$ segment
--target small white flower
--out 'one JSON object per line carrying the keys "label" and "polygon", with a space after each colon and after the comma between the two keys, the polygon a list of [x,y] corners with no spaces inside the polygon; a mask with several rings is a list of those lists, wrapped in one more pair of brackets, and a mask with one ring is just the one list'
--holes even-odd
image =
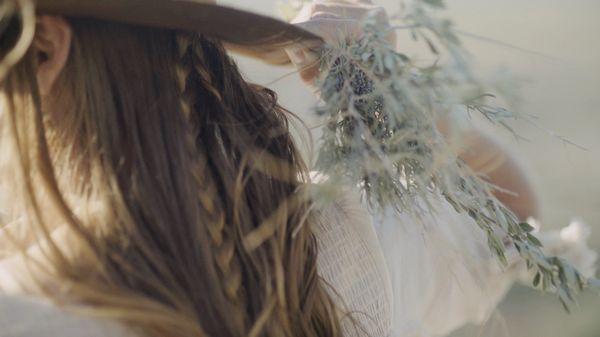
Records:
{"label": "small white flower", "polygon": [[564,228],[560,231],[560,235],[561,239],[567,242],[574,243],[580,242],[588,239],[591,233],[590,227],[581,221],[581,220],[577,219],[571,222],[569,226]]}

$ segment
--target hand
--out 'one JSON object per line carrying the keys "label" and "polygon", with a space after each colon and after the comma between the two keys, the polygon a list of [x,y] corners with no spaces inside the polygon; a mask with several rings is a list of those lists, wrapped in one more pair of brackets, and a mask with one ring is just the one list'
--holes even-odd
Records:
{"label": "hand", "polygon": [[[302,28],[322,37],[325,42],[334,44],[342,40],[351,41],[359,39],[362,35],[362,21],[370,15],[374,15],[383,28],[389,25],[389,21],[386,11],[382,7],[373,5],[370,0],[334,0],[330,1],[314,0],[313,2],[305,5],[296,18],[291,21]],[[291,61],[298,69],[301,77],[308,85],[312,85],[319,74],[320,56],[318,52],[322,42],[304,42],[285,49]],[[395,38],[395,34],[389,35],[392,43]]]}

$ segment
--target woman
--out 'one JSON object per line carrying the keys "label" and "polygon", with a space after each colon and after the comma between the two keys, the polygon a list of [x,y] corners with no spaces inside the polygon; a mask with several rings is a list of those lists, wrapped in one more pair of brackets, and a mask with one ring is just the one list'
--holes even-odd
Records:
{"label": "woman", "polygon": [[[352,197],[346,196],[325,209],[315,209],[304,188],[310,179],[288,131],[288,113],[278,106],[273,92],[245,82],[219,40],[232,48],[277,63],[285,62],[284,46],[293,55],[292,42],[314,40],[317,36],[266,18],[217,6],[212,1],[186,2],[165,0],[37,1],[38,14],[34,24],[30,1],[2,0],[1,22],[2,178],[5,212],[0,280],[0,336],[387,336],[396,326],[398,281],[388,274],[397,270],[389,253],[384,259],[385,240],[379,243],[369,217]],[[338,14],[350,11],[356,20],[373,8],[345,3],[329,7],[312,7],[310,26],[330,29]],[[308,83],[317,75],[310,63],[299,64]],[[356,21],[344,21],[344,31],[353,31]],[[423,323],[426,317],[419,314],[416,319]]]}
{"label": "woman", "polygon": [[[316,264],[334,252],[319,254],[314,235],[318,223],[349,216],[336,208],[315,213],[303,190],[308,175],[288,132],[288,114],[278,106],[273,93],[245,82],[219,41],[190,31],[199,29],[226,40],[240,50],[277,62],[277,54],[285,56],[281,46],[312,34],[261,17],[219,7],[210,2],[198,3],[163,1],[111,1],[62,2],[37,1],[39,14],[33,28],[29,1],[3,1],[2,33],[3,79],[3,138],[5,203],[7,228],[3,232],[2,291],[9,296],[1,299],[2,336],[58,335],[231,336],[341,336],[344,310],[344,300],[334,299],[337,287],[322,280]],[[55,306],[24,300],[24,296],[50,299]],[[345,323],[345,331],[358,330],[358,324]],[[232,26],[214,29],[225,18]],[[367,263],[366,267],[383,274],[372,266],[383,263]],[[35,35],[30,42],[26,38],[35,27]],[[43,13],[65,14],[70,16],[50,16]],[[99,320],[118,321],[122,324],[106,323]],[[254,25],[243,32],[244,23]],[[125,20],[139,25],[116,23]]]}

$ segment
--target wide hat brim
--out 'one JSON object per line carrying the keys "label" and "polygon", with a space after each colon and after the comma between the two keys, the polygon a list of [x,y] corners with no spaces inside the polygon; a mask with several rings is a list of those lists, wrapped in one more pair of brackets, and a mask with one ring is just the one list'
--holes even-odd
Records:
{"label": "wide hat brim", "polygon": [[290,62],[284,50],[285,47],[308,40],[320,40],[318,36],[293,25],[273,18],[233,8],[218,5],[210,0],[36,0],[38,14],[50,14],[71,17],[92,18],[136,25],[192,31],[220,39],[232,50],[255,57],[272,64],[285,64]]}

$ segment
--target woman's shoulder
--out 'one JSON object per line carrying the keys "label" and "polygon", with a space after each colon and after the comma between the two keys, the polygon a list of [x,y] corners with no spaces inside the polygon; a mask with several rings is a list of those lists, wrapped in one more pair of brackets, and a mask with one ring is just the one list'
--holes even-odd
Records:
{"label": "woman's shoulder", "polygon": [[118,323],[76,315],[60,308],[49,301],[20,295],[14,295],[0,294],[0,337],[44,337],[51,336],[74,337],[99,337],[109,336],[120,337],[133,336],[127,330]]}

